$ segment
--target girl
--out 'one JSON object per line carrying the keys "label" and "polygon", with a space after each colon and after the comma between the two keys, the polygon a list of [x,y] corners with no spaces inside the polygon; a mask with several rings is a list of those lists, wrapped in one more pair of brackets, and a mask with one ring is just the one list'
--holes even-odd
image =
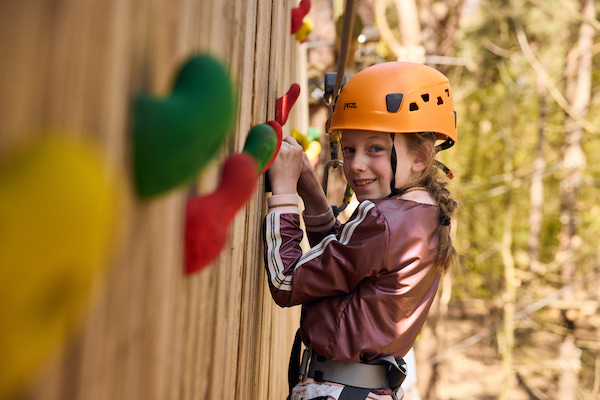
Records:
{"label": "girl", "polygon": [[[456,122],[451,89],[447,78],[435,69],[421,64],[390,62],[370,67],[358,73],[341,89],[331,120],[331,130],[341,131],[344,175],[360,203],[349,221],[343,227],[336,220],[320,184],[299,144],[289,137],[283,141],[279,154],[268,172],[273,195],[268,200],[269,210],[264,222],[264,257],[272,295],[278,306],[287,307],[302,304],[300,336],[307,349],[300,371],[302,379],[292,390],[289,399],[388,399],[401,397],[402,365],[401,359],[410,349],[423,325],[439,284],[442,273],[452,267],[456,257],[449,233],[450,218],[456,206],[443,182],[438,177],[438,169],[449,170],[433,158],[438,151],[450,147],[456,140]],[[304,202],[303,216],[311,249],[303,255],[299,245],[303,234],[300,228],[297,192]],[[436,140],[446,140],[436,147]]]}

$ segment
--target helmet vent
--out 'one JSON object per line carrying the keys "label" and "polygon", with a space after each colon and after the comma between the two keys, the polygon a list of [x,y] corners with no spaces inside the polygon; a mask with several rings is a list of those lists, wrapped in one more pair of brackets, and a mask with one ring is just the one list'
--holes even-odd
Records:
{"label": "helmet vent", "polygon": [[447,97],[450,97],[449,89],[445,89],[445,91],[447,95]]}
{"label": "helmet vent", "polygon": [[442,105],[444,103],[442,98],[441,97],[437,97],[437,103],[438,105]]}
{"label": "helmet vent", "polygon": [[422,98],[424,102],[429,102],[429,94],[422,94],[421,97]]}
{"label": "helmet vent", "polygon": [[399,110],[402,103],[403,95],[402,93],[391,93],[393,94],[388,94],[386,97],[386,103],[387,111],[393,113],[397,112]]}
{"label": "helmet vent", "polygon": [[415,111],[419,110],[419,109],[418,105],[414,102],[412,103],[410,103],[409,110],[411,111]]}

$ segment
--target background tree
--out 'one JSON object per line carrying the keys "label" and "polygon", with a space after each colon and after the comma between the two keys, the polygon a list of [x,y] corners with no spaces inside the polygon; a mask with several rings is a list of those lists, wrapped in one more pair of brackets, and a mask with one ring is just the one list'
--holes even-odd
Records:
{"label": "background tree", "polygon": [[[590,107],[597,107],[597,92],[591,67],[597,56],[593,42],[598,25],[593,4],[561,1],[481,1],[461,35],[461,48],[474,56],[473,69],[463,75],[458,86],[465,97],[459,104],[467,118],[461,119],[461,166],[457,171],[466,171],[458,186],[463,202],[458,237],[464,246],[463,273],[455,276],[455,295],[456,304],[467,305],[474,296],[480,296],[490,305],[491,326],[503,325],[497,346],[503,358],[505,375],[504,397],[514,384],[505,374],[514,375],[531,396],[554,398],[584,398],[598,393],[597,344],[588,343],[589,332],[597,332],[599,321],[587,319],[583,329],[574,325],[586,312],[585,304],[597,304],[597,291],[580,282],[586,277],[597,286],[597,252],[590,245],[599,228],[592,215],[597,216],[596,201],[581,194],[598,193],[594,175],[598,165],[585,164],[589,150],[598,146],[595,124],[591,120]],[[550,301],[557,292],[568,302]],[[555,354],[560,346],[570,361]],[[494,319],[501,314],[493,309],[503,310],[502,320]],[[500,270],[505,278],[498,279]],[[579,11],[565,13],[566,9]]]}
{"label": "background tree", "polygon": [[476,398],[563,398],[596,399],[600,393],[600,249],[596,238],[600,236],[600,160],[595,155],[600,149],[600,89],[600,64],[596,0],[362,0],[359,12],[365,30],[376,27],[381,39],[376,46],[368,42],[356,46],[355,70],[380,61],[402,59],[427,63],[446,73],[452,82],[459,125],[459,142],[455,149],[441,153],[442,161],[458,174],[450,184],[460,201],[459,213],[453,221],[454,239],[461,256],[461,267],[447,279],[417,344],[418,371],[423,399]]}
{"label": "background tree", "polygon": [[[580,0],[573,2],[572,7],[581,12],[581,20],[573,23],[573,27],[567,30],[570,47],[567,54],[565,74],[566,96],[572,110],[566,113],[564,123],[564,141],[562,153],[563,169],[560,194],[561,206],[561,231],[559,235],[559,246],[557,254],[557,260],[561,270],[561,282],[563,286],[572,284],[577,278],[576,270],[580,238],[578,232],[580,208],[578,203],[579,193],[583,184],[583,174],[586,164],[586,156],[583,150],[584,135],[590,132],[585,131],[583,122],[587,116],[591,98],[592,52],[594,29],[588,21],[595,20],[596,16],[595,0]],[[575,342],[578,314],[569,309],[562,312],[563,324],[567,330],[560,348],[560,361],[565,365],[559,377],[558,393],[560,398],[566,400],[573,400],[577,399],[578,374],[580,367],[580,351]],[[569,291],[562,297],[566,300],[576,299],[574,292]]]}

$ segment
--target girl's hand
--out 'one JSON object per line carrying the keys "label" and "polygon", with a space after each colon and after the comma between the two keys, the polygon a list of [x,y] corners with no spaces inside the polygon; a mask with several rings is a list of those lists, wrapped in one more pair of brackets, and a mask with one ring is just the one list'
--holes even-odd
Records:
{"label": "girl's hand", "polygon": [[290,137],[286,137],[282,142],[279,152],[275,160],[268,170],[270,184],[273,194],[295,194],[297,190],[297,185],[303,166],[305,155],[302,148],[294,138]]}

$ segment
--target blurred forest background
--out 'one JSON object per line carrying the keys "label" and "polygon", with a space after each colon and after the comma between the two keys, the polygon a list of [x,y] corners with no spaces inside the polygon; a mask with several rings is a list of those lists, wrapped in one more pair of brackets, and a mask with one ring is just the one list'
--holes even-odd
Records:
{"label": "blurred forest background", "polygon": [[[600,112],[600,22],[597,16],[600,1],[590,0],[363,0],[358,2],[351,53],[346,72],[348,76],[365,67],[382,61],[401,60],[423,62],[436,67],[449,77],[455,96],[459,133],[457,146],[442,153],[442,161],[457,174],[450,186],[461,206],[453,221],[454,238],[461,257],[461,266],[446,279],[428,323],[416,345],[419,396],[424,399],[600,399],[600,192]],[[328,110],[322,100],[323,74],[336,70],[344,0],[314,0],[311,12],[316,26],[307,43],[311,94],[311,126],[323,127]]]}

